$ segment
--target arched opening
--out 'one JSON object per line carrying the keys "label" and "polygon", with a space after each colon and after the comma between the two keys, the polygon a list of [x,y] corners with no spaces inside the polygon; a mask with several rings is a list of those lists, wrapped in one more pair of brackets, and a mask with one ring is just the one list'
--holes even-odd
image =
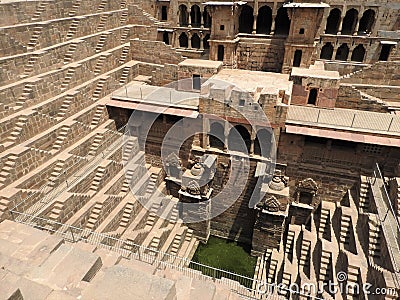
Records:
{"label": "arched opening", "polygon": [[223,61],[224,59],[224,46],[222,45],[218,45],[218,55],[217,60],[219,61]]}
{"label": "arched opening", "polygon": [[268,6],[264,6],[259,9],[257,20],[257,33],[260,34],[270,34],[272,22],[272,9]]}
{"label": "arched opening", "polygon": [[293,67],[300,67],[301,63],[302,55],[302,50],[295,50],[293,61]]}
{"label": "arched opening", "polygon": [[387,44],[383,44],[381,50],[379,58],[379,61],[388,61],[389,57],[393,47],[393,45]]}
{"label": "arched opening", "polygon": [[179,37],[179,46],[182,48],[187,48],[188,46],[188,36],[183,31]]}
{"label": "arched opening", "polygon": [[204,9],[203,16],[203,23],[205,28],[211,28],[212,20],[210,14],[209,15],[207,5]]}
{"label": "arched opening", "polygon": [[235,127],[231,128],[228,138],[228,149],[231,151],[245,152],[249,153],[250,149],[251,141],[250,135],[247,129],[241,125],[236,125]]}
{"label": "arched opening", "polygon": [[187,7],[185,5],[181,4],[179,7],[179,25],[182,26],[188,26],[188,14]]}
{"label": "arched opening", "polygon": [[354,49],[351,57],[351,61],[359,62],[363,62],[365,54],[365,50],[364,46],[360,44],[355,48]]}
{"label": "arched opening", "polygon": [[166,31],[164,31],[163,34],[163,42],[168,45],[170,44],[169,39],[169,33]]}
{"label": "arched opening", "polygon": [[280,35],[287,35],[289,34],[290,26],[290,20],[288,16],[286,8],[282,7],[278,10],[275,20],[275,34]]}
{"label": "arched opening", "polygon": [[357,25],[358,12],[356,9],[352,8],[346,12],[346,14],[343,20],[342,27],[342,34],[347,35],[352,35],[355,31],[356,23]]}
{"label": "arched opening", "polygon": [[161,9],[161,20],[166,21],[168,18],[168,7],[166,6],[162,6]]}
{"label": "arched opening", "polygon": [[222,150],[224,150],[224,139],[225,141],[224,129],[223,125],[217,122],[213,122],[210,127],[209,138],[210,147],[216,148]]}
{"label": "arched opening", "polygon": [[200,7],[197,5],[193,5],[191,8],[191,13],[190,11],[191,19],[191,25],[194,27],[200,27],[201,25],[201,16]]}
{"label": "arched opening", "polygon": [[335,60],[347,61],[348,56],[349,52],[349,48],[346,43],[344,43],[338,48],[336,53]]}
{"label": "arched opening", "polygon": [[192,48],[200,49],[200,39],[198,35],[196,34],[198,33],[194,33],[192,36],[191,40]]}
{"label": "arched opening", "polygon": [[242,33],[252,33],[252,29],[254,20],[253,12],[253,8],[248,5],[244,5],[242,8],[239,18],[239,32]]}
{"label": "arched opening", "polygon": [[339,29],[341,15],[341,11],[337,8],[331,10],[329,15],[327,19],[327,22],[325,32],[327,34],[337,34]]}
{"label": "arched opening", "polygon": [[375,20],[375,11],[371,9],[369,9],[364,12],[362,17],[360,20],[359,28],[358,33],[361,34],[367,34],[371,33]]}
{"label": "arched opening", "polygon": [[310,88],[307,104],[312,105],[316,105],[318,94],[318,89],[314,88],[312,88],[311,90]]}
{"label": "arched opening", "polygon": [[321,50],[320,59],[331,60],[333,55],[333,49],[334,51],[333,45],[329,42],[323,46]]}
{"label": "arched opening", "polygon": [[203,42],[204,49],[209,49],[210,47],[209,42],[210,34],[208,34],[204,37]]}
{"label": "arched opening", "polygon": [[257,155],[266,157],[270,157],[272,145],[272,134],[269,130],[265,129],[260,129],[257,133],[256,138],[254,144],[254,154]]}

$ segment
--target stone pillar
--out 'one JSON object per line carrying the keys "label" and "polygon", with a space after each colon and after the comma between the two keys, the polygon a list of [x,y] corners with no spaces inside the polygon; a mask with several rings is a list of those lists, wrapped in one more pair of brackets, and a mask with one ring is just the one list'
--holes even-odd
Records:
{"label": "stone pillar", "polygon": [[200,50],[204,50],[204,36],[205,36],[203,32],[201,31],[199,32],[200,42]]}
{"label": "stone pillar", "polygon": [[347,7],[345,4],[342,9],[342,11],[339,25],[338,29],[338,33],[336,34],[340,35],[342,30],[343,23],[343,19],[344,19],[346,13]]}
{"label": "stone pillar", "polygon": [[275,1],[273,6],[272,9],[272,18],[271,29],[270,33],[272,36],[275,32],[275,20],[277,13],[277,2]]}
{"label": "stone pillar", "polygon": [[357,35],[358,34],[359,26],[361,18],[360,15],[361,15],[360,13],[357,19],[357,22],[355,27],[355,31],[354,31],[353,35]]}
{"label": "stone pillar", "polygon": [[205,22],[204,21],[204,8],[202,9],[201,7],[200,10],[201,8],[200,13],[200,26],[203,27],[204,27]]}
{"label": "stone pillar", "polygon": [[188,49],[192,49],[192,40],[191,42],[192,35],[191,31],[187,31],[188,39]]}
{"label": "stone pillar", "polygon": [[188,26],[191,27],[191,22],[192,24],[191,17],[191,9],[189,9],[188,12]]}
{"label": "stone pillar", "polygon": [[224,134],[225,138],[224,145],[224,151],[226,152],[228,149],[228,143],[229,129],[228,122],[225,122],[224,125]]}
{"label": "stone pillar", "polygon": [[256,34],[257,30],[257,19],[258,15],[256,14],[253,15],[254,20],[253,23],[253,27],[252,34]]}

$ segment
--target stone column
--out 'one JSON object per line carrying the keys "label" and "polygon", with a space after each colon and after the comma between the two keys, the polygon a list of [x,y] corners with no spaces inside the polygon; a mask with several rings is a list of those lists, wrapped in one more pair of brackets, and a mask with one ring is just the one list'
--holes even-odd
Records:
{"label": "stone column", "polygon": [[270,33],[272,36],[275,32],[275,20],[277,13],[277,3],[278,2],[274,1],[274,4],[272,8],[272,18],[271,29]]}
{"label": "stone column", "polygon": [[229,129],[228,122],[224,122],[224,134],[225,138],[224,145],[224,151],[225,153],[228,149],[228,143]]}
{"label": "stone column", "polygon": [[256,134],[255,130],[252,130],[251,137],[250,151],[249,155],[250,153],[250,156],[253,156],[254,154],[254,146],[255,142]]}
{"label": "stone column", "polygon": [[349,53],[348,54],[347,61],[351,61],[351,57],[354,49],[356,48],[354,47],[350,48],[349,49]]}
{"label": "stone column", "polygon": [[338,33],[336,34],[340,35],[342,30],[343,22],[343,20],[345,16],[347,8],[345,4],[342,9],[341,18],[340,16],[340,21],[338,29]]}
{"label": "stone column", "polygon": [[209,134],[208,134],[210,131],[210,123],[209,119],[205,118],[203,118],[203,132],[206,134],[203,134],[203,143],[202,147],[205,149],[209,149],[210,147]]}
{"label": "stone column", "polygon": [[355,31],[354,31],[353,35],[357,35],[358,33],[360,21],[362,16],[360,17],[361,14],[360,13],[357,19],[357,22],[355,27]]}
{"label": "stone column", "polygon": [[256,34],[257,30],[257,19],[258,15],[256,14],[253,15],[254,20],[253,23],[253,27],[252,34]]}
{"label": "stone column", "polygon": [[201,30],[199,33],[200,41],[200,50],[204,50],[204,40],[203,40],[205,35],[204,34]]}
{"label": "stone column", "polygon": [[205,21],[204,23],[204,8],[202,9],[201,7],[200,9],[200,27],[204,27]]}
{"label": "stone column", "polygon": [[191,22],[192,24],[191,17],[191,7],[188,11],[188,26],[191,27]]}
{"label": "stone column", "polygon": [[188,48],[191,49],[192,49],[192,40],[191,42],[192,35],[191,31],[187,31],[188,39]]}

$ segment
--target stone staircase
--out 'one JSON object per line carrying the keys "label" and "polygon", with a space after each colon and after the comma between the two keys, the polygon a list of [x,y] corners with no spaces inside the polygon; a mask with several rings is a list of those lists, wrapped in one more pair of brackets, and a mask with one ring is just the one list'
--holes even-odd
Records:
{"label": "stone staircase", "polygon": [[52,149],[55,150],[60,150],[65,142],[66,138],[67,139],[69,132],[70,134],[71,128],[68,126],[62,126],[62,127],[59,132],[56,140],[53,145]]}
{"label": "stone staircase", "polygon": [[88,220],[86,224],[86,228],[90,230],[94,230],[97,224],[98,219],[101,213],[103,208],[103,204],[101,203],[96,203],[90,213]]}
{"label": "stone staircase", "polygon": [[77,32],[79,26],[80,20],[78,19],[74,19],[71,24],[67,33],[66,38],[68,40],[73,38]]}
{"label": "stone staircase", "polygon": [[96,53],[101,52],[108,38],[108,36],[112,33],[108,32],[105,32],[101,34],[98,42],[95,48],[95,51]]}
{"label": "stone staircase", "polygon": [[329,282],[332,278],[332,255],[330,252],[323,250],[322,249],[321,258],[321,262],[319,272],[319,282],[324,283],[325,281],[325,283]]}
{"label": "stone staircase", "polygon": [[91,127],[95,127],[99,124],[102,117],[104,113],[105,107],[105,105],[99,105],[97,107],[91,122]]}
{"label": "stone staircase", "polygon": [[100,78],[98,82],[94,92],[93,91],[92,100],[95,101],[96,101],[100,99],[102,91],[104,86],[107,81],[108,78],[103,77],[101,78]]}
{"label": "stone staircase", "polygon": [[330,222],[330,211],[327,209],[321,208],[320,224],[319,225],[318,232],[318,236],[322,238],[329,232]]}
{"label": "stone staircase", "polygon": [[74,101],[75,97],[72,95],[67,95],[60,108],[58,112],[57,117],[64,119],[67,114],[70,108]]}
{"label": "stone staircase", "polygon": [[8,156],[7,159],[4,164],[0,171],[0,185],[2,185],[6,184],[8,178],[13,171],[17,162],[19,158],[18,156],[12,154]]}
{"label": "stone staircase", "polygon": [[119,230],[127,228],[132,220],[132,214],[136,213],[135,212],[133,203],[128,202],[125,207],[121,218],[119,226]]}
{"label": "stone staircase", "polygon": [[121,75],[120,81],[119,81],[121,85],[123,85],[127,83],[129,76],[131,68],[131,67],[128,66],[123,68],[123,71]]}
{"label": "stone staircase", "polygon": [[351,218],[350,216],[342,215],[341,221],[340,234],[340,243],[343,245],[347,245],[350,243],[351,233],[351,226],[352,228],[351,222]]}
{"label": "stone staircase", "polygon": [[33,30],[33,33],[27,45],[28,50],[29,49],[33,49],[35,48],[39,38],[42,32],[43,28],[42,26],[35,26]]}
{"label": "stone staircase", "polygon": [[92,183],[89,190],[97,192],[99,189],[101,185],[103,179],[106,173],[106,169],[103,167],[99,166],[97,169],[96,173],[92,181]]}
{"label": "stone staircase", "polygon": [[46,8],[49,3],[50,2],[44,1],[40,2],[38,4],[35,12],[31,19],[32,22],[35,22],[40,21],[41,17],[41,16],[46,9]]}
{"label": "stone staircase", "polygon": [[74,65],[67,69],[68,70],[61,85],[61,89],[64,90],[66,90],[71,82],[75,74],[78,67],[80,67],[79,63]]}
{"label": "stone staircase", "polygon": [[67,64],[73,61],[73,58],[75,54],[75,52],[77,48],[80,41],[74,41],[72,42],[71,42],[67,51],[65,55],[64,56],[64,64]]}
{"label": "stone staircase", "polygon": [[97,9],[97,12],[100,13],[104,11],[106,6],[108,2],[108,0],[101,0],[101,1]]}
{"label": "stone staircase", "polygon": [[[120,58],[119,63],[122,64],[126,63],[126,59],[127,60],[130,49],[130,47],[131,46],[127,45],[123,47]],[[124,69],[125,71],[125,68]]]}
{"label": "stone staircase", "polygon": [[69,15],[70,17],[74,17],[78,11],[79,8],[81,4],[82,0],[75,0],[73,5],[72,6],[71,10],[69,11]]}
{"label": "stone staircase", "polygon": [[371,214],[369,217],[369,241],[368,248],[369,256],[377,258],[380,258],[381,254],[381,231],[378,221],[379,223],[379,221],[376,215],[374,218]]}
{"label": "stone staircase", "polygon": [[122,26],[126,25],[128,18],[128,11],[123,11],[125,12],[122,12],[120,20],[120,26]]}
{"label": "stone staircase", "polygon": [[100,19],[99,23],[97,27],[97,32],[99,32],[104,31],[106,22],[107,22],[109,15],[107,14],[105,14],[101,16]]}
{"label": "stone staircase", "polygon": [[34,71],[34,67],[38,59],[41,55],[42,54],[36,53],[32,53],[29,58],[28,62],[25,67],[24,70],[23,76],[27,76],[33,72]]}
{"label": "stone staircase", "polygon": [[130,27],[126,27],[128,28],[124,28],[120,38],[121,40],[121,44],[124,43],[126,43],[126,41],[130,31]]}
{"label": "stone staircase", "polygon": [[13,130],[8,137],[7,140],[9,142],[15,143],[19,138],[20,137],[23,130],[29,120],[29,117],[25,116],[22,116],[18,118],[18,120],[15,124],[15,126]]}
{"label": "stone staircase", "polygon": [[348,292],[346,296],[346,299],[351,300],[358,296],[359,292],[355,287],[360,286],[359,284],[359,280],[360,272],[359,267],[354,266],[349,264],[347,272],[347,280]]}
{"label": "stone staircase", "polygon": [[303,239],[301,245],[301,249],[299,261],[299,265],[305,268],[309,268],[310,267],[311,251],[311,241],[310,241]]}
{"label": "stone staircase", "polygon": [[106,54],[102,54],[97,61],[94,71],[94,73],[96,76],[102,73],[102,69],[106,60],[111,54],[109,53],[104,53]]}
{"label": "stone staircase", "polygon": [[18,100],[16,103],[16,107],[21,107],[25,106],[25,102],[31,98],[34,91],[35,84],[31,83],[26,83],[22,92],[22,93],[18,99]]}

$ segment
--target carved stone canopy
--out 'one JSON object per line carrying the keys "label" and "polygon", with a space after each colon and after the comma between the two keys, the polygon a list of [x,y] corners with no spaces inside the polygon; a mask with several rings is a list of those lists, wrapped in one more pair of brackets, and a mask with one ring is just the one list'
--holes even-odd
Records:
{"label": "carved stone canopy", "polygon": [[280,203],[275,196],[271,196],[269,197],[257,204],[257,206],[259,209],[266,210],[272,212],[277,212],[281,210],[281,206]]}
{"label": "carved stone canopy", "polygon": [[199,184],[195,181],[193,180],[189,182],[187,187],[186,188],[187,192],[193,195],[200,195],[201,193]]}
{"label": "carved stone canopy", "polygon": [[298,186],[298,190],[301,191],[305,191],[310,193],[314,195],[316,195],[318,190],[318,186],[316,182],[311,178],[307,178],[299,182]]}

